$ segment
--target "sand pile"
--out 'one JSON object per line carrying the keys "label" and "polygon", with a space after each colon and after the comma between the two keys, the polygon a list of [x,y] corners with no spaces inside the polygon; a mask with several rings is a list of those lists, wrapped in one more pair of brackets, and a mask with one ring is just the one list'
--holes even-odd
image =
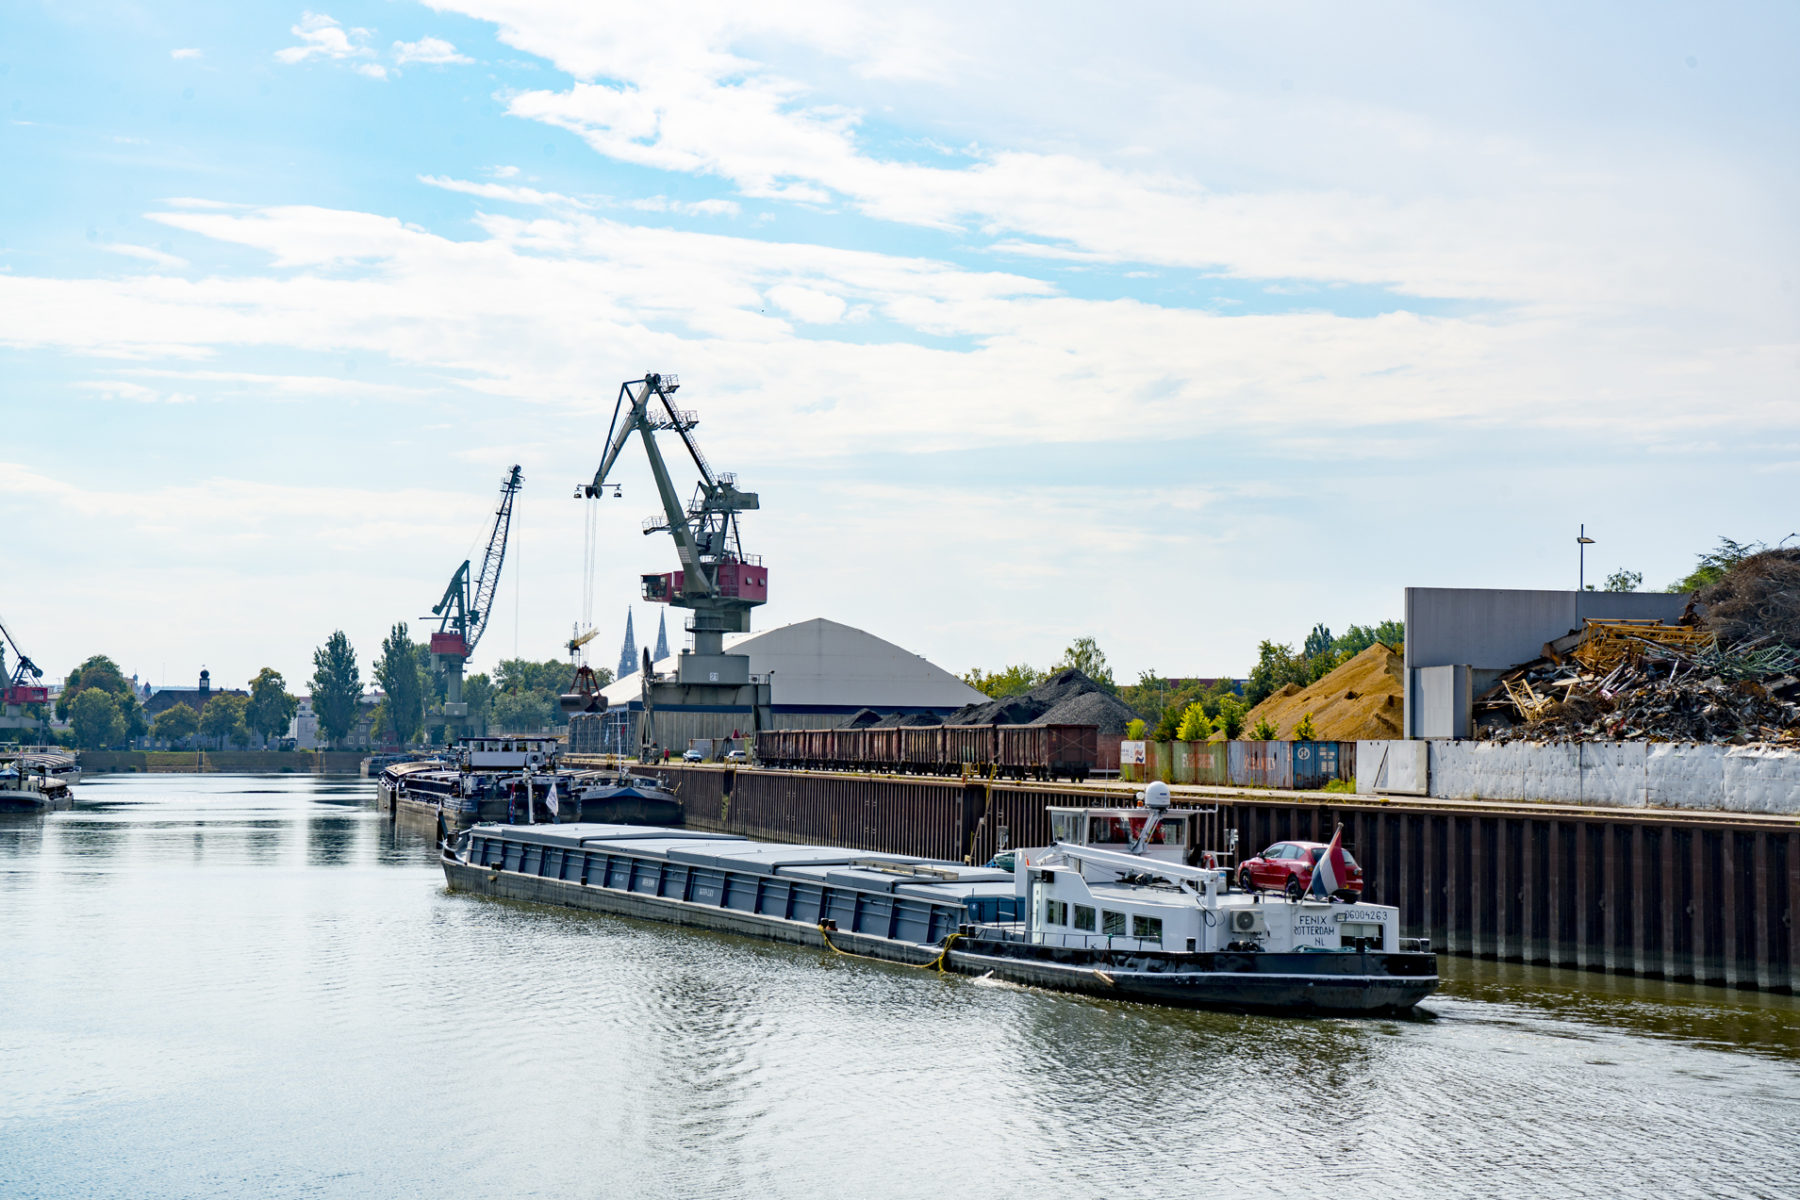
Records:
{"label": "sand pile", "polygon": [[1263,717],[1276,727],[1279,739],[1293,739],[1293,729],[1307,712],[1312,713],[1318,739],[1343,741],[1400,738],[1403,707],[1403,658],[1400,652],[1378,642],[1305,689],[1290,683],[1255,707],[1246,717],[1243,736]]}

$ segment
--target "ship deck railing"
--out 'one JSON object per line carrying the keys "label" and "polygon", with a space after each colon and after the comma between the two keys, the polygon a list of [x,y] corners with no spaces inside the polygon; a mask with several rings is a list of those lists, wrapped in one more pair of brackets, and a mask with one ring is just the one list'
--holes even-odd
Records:
{"label": "ship deck railing", "polygon": [[1161,950],[1163,946],[1161,938],[1142,938],[1124,935],[1106,935],[1084,932],[1059,933],[1039,930],[1032,931],[1017,923],[990,924],[979,923],[969,926],[973,935],[981,939],[1019,944],[1044,945],[1084,949],[1125,950]]}

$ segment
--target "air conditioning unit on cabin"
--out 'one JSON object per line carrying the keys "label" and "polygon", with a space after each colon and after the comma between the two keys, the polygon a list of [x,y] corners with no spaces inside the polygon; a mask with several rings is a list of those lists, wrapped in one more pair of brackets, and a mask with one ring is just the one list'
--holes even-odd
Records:
{"label": "air conditioning unit on cabin", "polygon": [[1232,910],[1229,923],[1231,931],[1238,934],[1267,934],[1267,925],[1261,910],[1250,908],[1240,908]]}

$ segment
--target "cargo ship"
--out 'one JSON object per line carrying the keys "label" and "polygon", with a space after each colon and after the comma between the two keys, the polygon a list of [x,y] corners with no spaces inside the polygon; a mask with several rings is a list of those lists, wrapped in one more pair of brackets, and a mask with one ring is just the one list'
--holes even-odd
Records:
{"label": "cargo ship", "polygon": [[634,774],[628,770],[570,769],[561,766],[559,744],[553,738],[485,737],[464,739],[440,758],[391,762],[378,773],[377,808],[397,819],[444,833],[455,833],[481,822],[518,823],[595,821],[622,824],[680,825],[683,817],[680,801],[658,778]]}
{"label": "cargo ship", "polygon": [[1392,907],[1333,899],[1298,899],[1233,889],[1229,868],[1173,857],[1144,854],[1160,822],[1154,809],[1126,850],[1070,843],[1016,853],[1014,870],[815,845],[772,844],[698,830],[602,824],[473,827],[445,846],[441,861],[451,890],[655,920],[1089,995],[1188,1007],[1320,1013],[1389,1013],[1409,1010],[1437,988],[1437,962],[1426,940],[1401,938],[1398,911]]}

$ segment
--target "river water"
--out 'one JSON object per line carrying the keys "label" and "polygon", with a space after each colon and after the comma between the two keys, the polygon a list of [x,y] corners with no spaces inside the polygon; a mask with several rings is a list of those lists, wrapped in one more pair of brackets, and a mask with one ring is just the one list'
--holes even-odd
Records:
{"label": "river water", "polygon": [[0,1197],[1262,1197],[1800,1197],[1800,1004],[1792,999],[1444,958],[1447,986],[1413,1019],[1300,1019],[1183,1012],[1058,995],[687,930],[448,894],[427,840],[388,828],[362,779],[219,776],[106,776],[82,782],[72,812],[0,819]]}

